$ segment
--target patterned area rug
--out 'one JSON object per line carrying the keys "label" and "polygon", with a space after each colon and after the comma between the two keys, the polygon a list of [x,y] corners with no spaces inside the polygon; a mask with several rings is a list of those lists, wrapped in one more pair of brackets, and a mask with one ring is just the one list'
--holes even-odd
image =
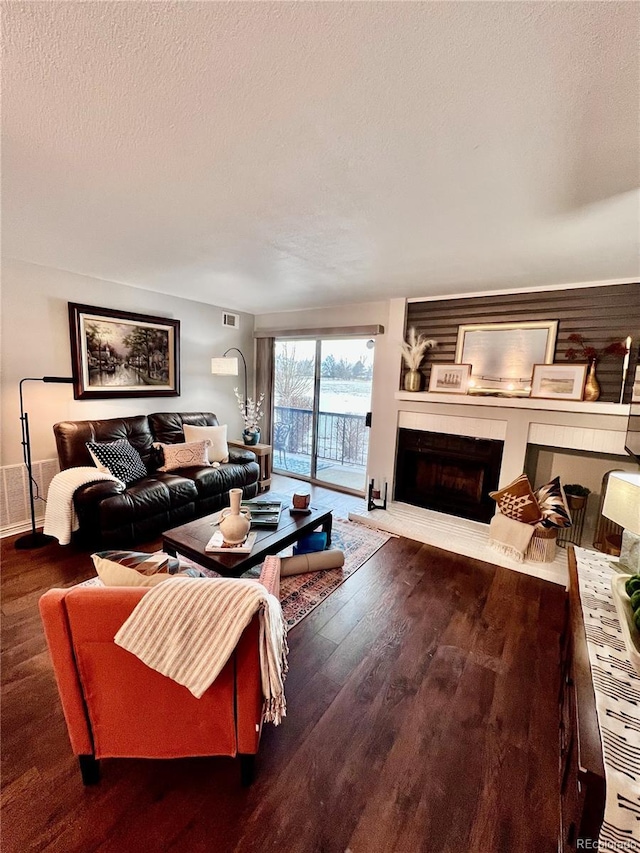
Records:
{"label": "patterned area rug", "polygon": [[[372,556],[393,534],[371,529],[358,523],[334,517],[332,529],[332,548],[340,548],[345,553],[345,562],[343,568],[326,570],[281,578],[280,597],[284,614],[289,630],[314,609]],[[261,564],[249,570],[241,577],[258,578],[261,569]],[[292,545],[278,554],[283,557],[292,555]],[[220,576],[213,571],[202,569],[210,577]]]}
{"label": "patterned area rug", "polygon": [[[280,597],[284,615],[289,629],[299,622],[333,592],[391,538],[396,535],[370,528],[364,525],[338,518],[334,518],[332,529],[332,547],[341,549],[345,555],[345,562],[343,568],[326,570],[282,578]],[[83,582],[80,586],[103,586],[102,581],[96,577]],[[261,566],[256,566],[242,576],[258,578]],[[220,577],[216,572],[197,566],[210,577]],[[291,556],[292,546],[280,552],[280,556]],[[181,561],[198,565],[185,558],[181,557]]]}
{"label": "patterned area rug", "polygon": [[[336,518],[333,523],[332,532],[332,547],[342,549],[345,555],[345,563],[342,568],[327,570],[282,578],[280,597],[284,615],[289,629],[299,622],[368,560],[392,536],[388,533],[369,529],[360,524]],[[281,556],[287,555],[288,549]]]}

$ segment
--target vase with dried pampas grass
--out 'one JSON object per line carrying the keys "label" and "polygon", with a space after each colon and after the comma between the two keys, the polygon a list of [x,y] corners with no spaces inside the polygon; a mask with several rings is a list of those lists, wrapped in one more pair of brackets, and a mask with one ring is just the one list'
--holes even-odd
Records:
{"label": "vase with dried pampas grass", "polygon": [[404,388],[408,391],[419,391],[421,380],[420,366],[427,351],[437,345],[436,341],[416,332],[415,328],[411,327],[408,333],[407,340],[402,342],[401,347],[401,351],[402,357],[408,369],[404,379]]}

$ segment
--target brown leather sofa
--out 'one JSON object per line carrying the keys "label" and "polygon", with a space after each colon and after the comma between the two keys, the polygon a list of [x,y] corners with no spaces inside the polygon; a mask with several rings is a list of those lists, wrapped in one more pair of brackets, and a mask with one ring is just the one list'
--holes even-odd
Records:
{"label": "brown leather sofa", "polygon": [[88,441],[104,442],[126,439],[137,449],[149,473],[147,477],[128,485],[109,481],[90,483],[75,490],[74,501],[80,527],[77,535],[82,542],[113,547],[128,547],[138,542],[155,538],[164,531],[197,517],[211,513],[229,504],[229,488],[243,488],[243,498],[252,498],[258,494],[259,467],[254,453],[248,450],[230,448],[229,462],[216,467],[191,467],[171,472],[157,471],[162,462],[161,454],[153,446],[154,442],[172,444],[185,442],[183,425],[213,426],[219,424],[214,413],[186,413],[166,412],[102,420],[68,421],[55,424],[54,431],[61,470],[79,466],[94,466],[86,445]]}

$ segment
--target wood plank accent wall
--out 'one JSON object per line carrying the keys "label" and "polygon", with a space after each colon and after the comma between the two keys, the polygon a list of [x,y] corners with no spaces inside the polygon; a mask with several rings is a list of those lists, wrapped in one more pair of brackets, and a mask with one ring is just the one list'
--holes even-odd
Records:
{"label": "wood plank accent wall", "polygon": [[[638,355],[640,341],[640,283],[614,285],[516,294],[497,295],[408,303],[407,328],[414,327],[423,334],[438,341],[438,346],[428,352],[421,369],[423,376],[423,391],[428,388],[431,363],[454,363],[458,326],[467,324],[559,320],[554,362],[572,364],[564,358],[569,345],[568,336],[576,331],[583,334],[587,342],[599,349],[616,340],[624,341],[628,335],[632,336],[631,356],[625,390],[624,401],[629,403]],[[601,386],[601,401],[618,403],[620,396],[623,360],[609,357],[597,363],[597,376]],[[403,363],[400,384],[401,389],[406,369]]]}

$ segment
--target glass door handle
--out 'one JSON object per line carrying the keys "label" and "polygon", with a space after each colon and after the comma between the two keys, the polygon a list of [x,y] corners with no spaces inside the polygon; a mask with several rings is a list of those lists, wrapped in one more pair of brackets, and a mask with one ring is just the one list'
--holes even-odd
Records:
{"label": "glass door handle", "polygon": [[372,423],[372,412],[370,411],[366,413],[365,420],[365,426],[367,427],[371,427]]}

